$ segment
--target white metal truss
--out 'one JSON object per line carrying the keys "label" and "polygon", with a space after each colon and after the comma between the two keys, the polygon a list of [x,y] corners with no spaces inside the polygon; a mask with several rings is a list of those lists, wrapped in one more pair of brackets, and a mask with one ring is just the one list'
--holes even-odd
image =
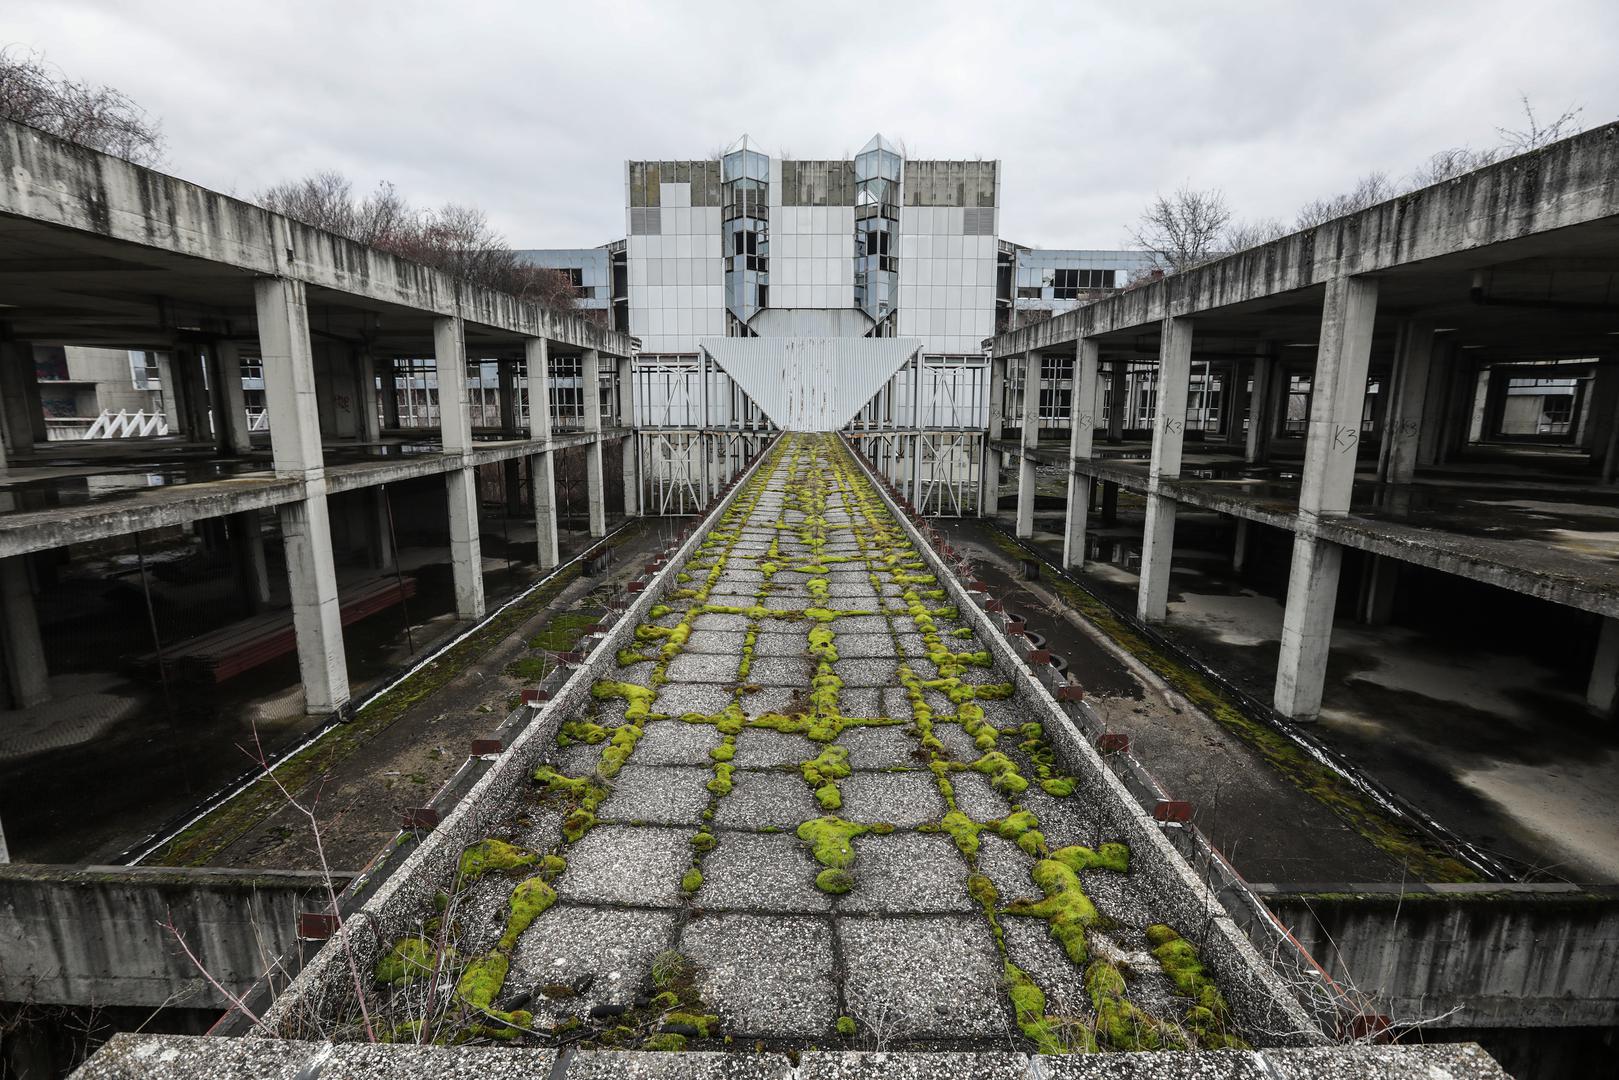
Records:
{"label": "white metal truss", "polygon": [[919,508],[936,514],[959,516],[976,510],[988,403],[988,366],[982,357],[919,356],[895,373],[853,417],[845,429],[853,444]]}
{"label": "white metal truss", "polygon": [[634,387],[636,450],[639,462],[644,512],[651,516],[692,514],[701,510],[776,430],[759,405],[724,371],[705,354],[694,356],[638,356],[630,366]]}

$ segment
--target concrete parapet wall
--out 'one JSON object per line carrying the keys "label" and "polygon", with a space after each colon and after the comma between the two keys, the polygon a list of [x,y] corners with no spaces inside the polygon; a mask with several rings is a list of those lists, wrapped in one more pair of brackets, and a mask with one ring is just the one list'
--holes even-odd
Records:
{"label": "concrete parapet wall", "polygon": [[604,1080],[629,1076],[649,1080],[918,1080],[922,1078],[989,1080],[1312,1080],[1388,1080],[1405,1077],[1435,1080],[1508,1080],[1507,1074],[1475,1044],[1298,1048],[1243,1051],[1168,1052],[1051,1057],[1012,1053],[887,1053],[808,1051],[795,1062],[781,1054],[673,1053],[498,1048],[296,1042],[278,1040],[120,1034],[74,1074],[74,1080],[250,1080],[321,1077],[325,1080],[526,1080],[548,1076],[555,1080]]}
{"label": "concrete parapet wall", "polygon": [[228,1002],[206,982],[163,925],[171,920],[209,973],[234,994],[246,990],[278,957],[295,946],[298,912],[323,908],[326,892],[324,878],[316,872],[104,867],[73,867],[14,864],[0,866],[0,1001],[89,1006],[224,1008]]}
{"label": "concrete parapet wall", "polygon": [[1303,891],[1284,886],[1256,886],[1272,910],[1337,981],[1372,997],[1378,1010],[1400,1021],[1434,1017],[1462,1007],[1432,1026],[1461,1028],[1614,1026],[1619,1023],[1619,887],[1583,888],[1572,886],[1414,886],[1402,893],[1379,886],[1348,886],[1339,891]]}

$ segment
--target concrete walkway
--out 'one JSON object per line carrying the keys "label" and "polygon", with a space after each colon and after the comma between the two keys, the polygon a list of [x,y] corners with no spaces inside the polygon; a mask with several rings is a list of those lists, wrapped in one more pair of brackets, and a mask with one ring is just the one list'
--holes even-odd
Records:
{"label": "concrete walkway", "polygon": [[[1165,957],[1194,951],[1155,919],[1153,902],[1129,871],[1129,850],[1110,841],[1057,765],[1034,713],[1022,706],[846,451],[833,437],[786,438],[677,577],[679,584],[619,656],[620,672],[594,684],[595,711],[566,720],[531,800],[463,864],[461,887],[442,899],[443,914],[424,913],[422,945],[396,942],[395,957],[452,943],[469,970],[501,975],[492,982],[461,979],[457,991],[495,1020],[471,1031],[516,1030],[524,1041],[658,1048],[746,1045],[1068,1050],[1236,1046],[1242,1034],[1207,972],[1177,985]],[[407,964],[373,1004],[372,1017],[420,1017],[422,1000]]]}

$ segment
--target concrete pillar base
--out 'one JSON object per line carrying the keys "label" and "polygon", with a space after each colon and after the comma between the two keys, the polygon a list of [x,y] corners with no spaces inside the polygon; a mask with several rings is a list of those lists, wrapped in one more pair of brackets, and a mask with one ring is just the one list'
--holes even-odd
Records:
{"label": "concrete pillar base", "polygon": [[450,546],[457,614],[462,619],[481,619],[485,612],[485,602],[479,529],[476,467],[465,467],[446,472],[449,518]]}
{"label": "concrete pillar base", "polygon": [[1324,689],[1343,548],[1303,533],[1295,534],[1283,627],[1274,702],[1276,709],[1283,715],[1297,721],[1312,721],[1318,718]]}
{"label": "concrete pillar base", "polygon": [[1600,630],[1596,655],[1587,689],[1587,702],[1601,713],[1611,716],[1619,709],[1619,618],[1608,617],[1604,619]]}
{"label": "concrete pillar base", "polygon": [[306,711],[313,715],[328,715],[346,706],[350,697],[338,590],[332,550],[328,504],[323,480],[308,483],[305,499],[280,507],[281,530],[286,557],[299,662],[306,695]]}
{"label": "concrete pillar base", "polygon": [[31,580],[24,556],[0,559],[0,645],[3,649],[6,680],[14,708],[28,708],[42,704],[50,699],[49,677],[39,627]]}
{"label": "concrete pillar base", "polygon": [[1018,490],[1015,532],[1017,537],[1024,539],[1032,537],[1034,532],[1034,512],[1037,476],[1035,461],[1025,453],[1020,460],[1018,479]]}
{"label": "concrete pillar base", "polygon": [[1154,494],[1147,497],[1147,510],[1138,593],[1137,617],[1143,622],[1151,623],[1162,622],[1167,615],[1167,597],[1171,572],[1177,505],[1172,498]]}

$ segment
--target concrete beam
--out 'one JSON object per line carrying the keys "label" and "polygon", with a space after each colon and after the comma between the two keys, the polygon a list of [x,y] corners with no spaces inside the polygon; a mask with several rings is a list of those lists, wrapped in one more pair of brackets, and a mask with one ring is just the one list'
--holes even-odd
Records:
{"label": "concrete beam", "polygon": [[993,357],[1064,346],[1082,337],[1151,326],[1170,316],[1191,316],[1323,284],[1343,275],[1365,274],[1447,256],[1480,254],[1493,245],[1619,216],[1619,188],[1611,180],[1619,173],[1619,123],[1609,123],[1556,143],[1323,224],[1099,300],[1053,318],[985,340]]}
{"label": "concrete beam", "polygon": [[1167,318],[1162,323],[1157,390],[1157,403],[1148,484],[1147,508],[1137,600],[1137,617],[1144,622],[1161,622],[1165,617],[1172,564],[1176,511],[1176,501],[1158,491],[1161,479],[1178,477],[1182,463],[1186,410],[1191,372],[1192,325],[1189,319]]}
{"label": "concrete beam", "polygon": [[158,253],[180,255],[259,275],[293,279],[300,283],[418,311],[462,318],[475,325],[520,336],[536,336],[573,346],[598,348],[610,355],[630,355],[634,344],[627,335],[601,327],[583,314],[546,308],[460,281],[449,274],[373,249],[199,186],[66,141],[8,120],[0,120],[0,212]]}
{"label": "concrete beam", "polygon": [[1085,557],[1086,530],[1091,499],[1091,480],[1073,467],[1073,462],[1088,461],[1093,452],[1100,382],[1100,344],[1092,339],[1080,339],[1076,349],[1071,413],[1070,466],[1067,470],[1067,502],[1064,535],[1063,560],[1065,568],[1082,568]]}

